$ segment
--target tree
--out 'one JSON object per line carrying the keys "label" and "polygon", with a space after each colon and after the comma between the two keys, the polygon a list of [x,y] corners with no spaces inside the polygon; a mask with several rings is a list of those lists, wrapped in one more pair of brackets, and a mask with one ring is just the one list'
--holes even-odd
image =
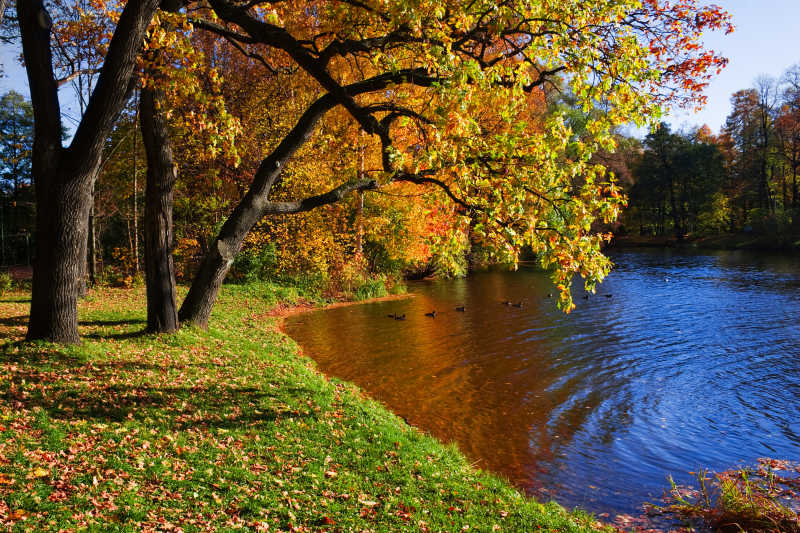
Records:
{"label": "tree", "polygon": [[[738,91],[731,96],[732,110],[726,120],[722,133],[724,137],[728,139],[731,146],[730,152],[734,159],[730,163],[732,173],[731,177],[733,182],[730,187],[743,221],[745,220],[749,209],[756,205],[760,207],[764,204],[763,193],[763,187],[759,186],[761,169],[759,143],[759,97],[757,91],[752,89]],[[753,195],[753,190],[759,190],[759,195]]]}
{"label": "tree", "polygon": [[77,299],[86,257],[88,221],[93,185],[100,165],[104,142],[127,98],[138,54],[149,24],[159,4],[158,0],[131,0],[125,5],[109,43],[101,71],[83,115],[68,146],[63,147],[56,77],[54,73],[51,43],[51,20],[42,0],[17,2],[18,17],[34,115],[35,130],[32,163],[37,205],[37,250],[34,271],[30,318],[27,338],[72,343],[79,341],[77,325]]}
{"label": "tree", "polygon": [[[179,328],[177,310],[175,273],[172,251],[174,244],[173,215],[173,191],[177,177],[177,168],[174,161],[172,147],[164,111],[166,100],[163,90],[158,87],[164,81],[158,68],[152,67],[146,71],[151,81],[142,88],[139,103],[142,135],[147,155],[147,164],[145,210],[145,266],[147,297],[147,329],[154,332],[173,332]],[[169,62],[156,47],[148,51],[145,57],[151,65]],[[161,6],[166,12],[176,12],[181,5],[175,1],[165,2]],[[153,28],[151,39],[155,38],[163,28]]]}
{"label": "tree", "polygon": [[644,143],[645,148],[634,168],[635,183],[631,191],[631,202],[638,208],[642,226],[656,222],[655,234],[665,234],[667,229],[666,218],[671,221],[672,231],[676,239],[681,240],[687,234],[699,228],[702,219],[706,227],[719,223],[721,214],[708,212],[721,209],[720,199],[714,196],[720,192],[724,175],[723,157],[715,143],[704,129],[684,135],[671,133],[668,124],[661,124],[659,128],[647,136]]}
{"label": "tree", "polygon": [[147,168],[145,208],[145,267],[147,294],[147,329],[156,332],[171,332],[178,329],[178,320],[175,290],[175,276],[172,252],[174,237],[172,214],[173,190],[177,175],[177,169],[174,163],[169,135],[165,119],[159,105],[163,98],[159,91],[148,88],[141,90],[140,107],[141,128],[147,155]]}
{"label": "tree", "polygon": [[[788,167],[791,174],[791,209],[796,213],[800,205],[800,199],[798,199],[798,174],[800,170],[800,63],[788,70],[784,75],[784,89],[782,97],[782,103],[775,124],[780,146],[780,154]],[[790,202],[784,201],[784,209],[788,206]]]}
{"label": "tree", "polygon": [[[569,280],[575,272],[584,276],[590,288],[608,272],[609,264],[599,251],[604,236],[591,231],[594,220],[615,218],[623,201],[616,185],[606,180],[601,166],[588,163],[594,150],[611,146],[610,128],[627,120],[642,121],[657,114],[659,104],[678,101],[697,103],[706,78],[725,61],[702,50],[697,41],[703,29],[728,28],[727,16],[714,7],[705,8],[690,1],[673,6],[656,1],[577,4],[502,2],[455,3],[349,2],[315,4],[311,7],[277,4],[254,7],[224,0],[209,0],[213,13],[193,12],[192,24],[228,40],[250,57],[260,57],[267,69],[294,68],[316,82],[323,95],[312,99],[289,132],[262,161],[246,194],[228,217],[206,255],[180,311],[181,320],[206,324],[218,291],[248,232],[264,216],[298,213],[342,200],[351,192],[384,189],[400,182],[439,188],[459,210],[460,225],[499,256],[514,260],[523,244],[533,247],[545,265],[553,265],[563,307],[570,309]],[[365,133],[379,139],[381,166],[371,179],[345,178],[335,187],[292,201],[275,201],[270,197],[286,166],[332,109],[342,106]],[[562,119],[555,117],[541,130],[528,129],[526,108],[529,97],[564,75],[582,107],[602,106],[605,112],[589,122],[590,142],[574,138]]]}
{"label": "tree", "polygon": [[31,155],[33,148],[33,112],[30,102],[26,101],[23,96],[14,91],[9,91],[0,100],[0,181],[4,190],[9,190],[15,195],[19,193],[21,187],[31,183]]}
{"label": "tree", "polygon": [[[18,93],[11,91],[0,97],[0,203],[0,260],[0,264],[18,263],[27,258],[27,240],[32,227],[32,221],[34,214],[31,181],[31,169],[30,158],[33,147],[33,111],[30,104]],[[25,247],[21,246],[23,234],[25,238]]]}

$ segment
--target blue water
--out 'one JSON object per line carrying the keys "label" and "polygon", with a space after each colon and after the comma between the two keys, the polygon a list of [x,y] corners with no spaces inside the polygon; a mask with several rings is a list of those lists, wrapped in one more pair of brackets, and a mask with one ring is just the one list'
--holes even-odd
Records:
{"label": "blue water", "polygon": [[[296,317],[286,327],[325,372],[355,382],[413,424],[444,440],[453,441],[480,467],[497,472],[540,499],[551,499],[598,513],[640,513],[642,502],[658,500],[668,486],[667,475],[685,483],[698,468],[721,470],[754,462],[760,457],[800,460],[800,258],[741,252],[685,253],[658,251],[611,252],[616,268],[595,294],[585,301],[581,287],[574,292],[577,309],[567,316],[556,309],[548,276],[535,270],[481,273],[464,280],[412,283],[413,298],[322,311]],[[502,300],[523,301],[522,309],[502,305]],[[404,322],[386,318],[388,313],[406,314]],[[423,314],[437,309],[435,319]],[[465,313],[454,309],[465,304]]]}

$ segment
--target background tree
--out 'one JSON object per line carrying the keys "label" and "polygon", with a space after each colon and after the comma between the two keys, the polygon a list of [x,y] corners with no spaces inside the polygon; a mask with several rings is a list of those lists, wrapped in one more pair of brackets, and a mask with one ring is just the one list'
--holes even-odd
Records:
{"label": "background tree", "polygon": [[[664,235],[668,228],[682,227],[680,231],[705,236],[741,232],[749,237],[739,236],[740,241],[765,247],[791,247],[800,235],[800,218],[797,214],[797,180],[800,139],[798,132],[800,102],[797,67],[792,67],[779,80],[763,77],[756,80],[755,87],[734,92],[731,99],[731,111],[719,136],[714,136],[706,127],[690,135],[675,136],[659,130],[648,138],[648,147],[633,175],[635,183],[631,189],[631,209],[626,220],[640,226],[640,233]],[[658,138],[671,147],[673,170],[666,173],[656,157]],[[683,191],[676,195],[674,209],[669,194],[671,179],[673,191]],[[666,221],[667,213],[672,220]]]}
{"label": "background tree", "polygon": [[33,148],[33,111],[31,105],[18,93],[11,91],[0,97],[0,196],[0,264],[7,265],[26,263],[30,260],[29,238],[32,234],[35,212],[31,173],[31,155]]}
{"label": "background tree", "polygon": [[798,197],[798,174],[800,170],[800,63],[788,70],[784,76],[784,91],[782,97],[781,105],[776,122],[776,132],[780,148],[779,152],[784,161],[787,168],[787,173],[791,178],[791,199],[787,199],[786,189],[784,184],[784,207],[791,207],[794,217],[798,216],[797,212],[800,207],[800,201]]}

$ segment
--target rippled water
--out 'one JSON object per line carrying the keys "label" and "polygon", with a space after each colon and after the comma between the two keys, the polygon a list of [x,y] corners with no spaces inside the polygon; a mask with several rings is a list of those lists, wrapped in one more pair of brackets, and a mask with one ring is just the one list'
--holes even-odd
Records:
{"label": "rippled water", "polygon": [[[671,473],[679,483],[700,467],[723,470],[764,456],[800,460],[800,258],[737,252],[690,254],[661,251],[613,252],[616,268],[594,296],[584,301],[582,288],[576,291],[577,309],[570,315],[561,314],[546,293],[554,291],[545,274],[525,269],[515,273],[481,273],[464,280],[412,283],[414,298],[321,311],[295,317],[286,328],[326,373],[353,381],[411,423],[446,441],[453,441],[482,468],[498,472],[536,496],[600,513],[635,513],[662,494]],[[502,300],[525,301],[522,309],[501,305]],[[407,314],[405,322],[386,318],[389,313]],[[425,317],[424,312],[439,310],[435,318]],[[465,304],[465,313],[454,309]]]}

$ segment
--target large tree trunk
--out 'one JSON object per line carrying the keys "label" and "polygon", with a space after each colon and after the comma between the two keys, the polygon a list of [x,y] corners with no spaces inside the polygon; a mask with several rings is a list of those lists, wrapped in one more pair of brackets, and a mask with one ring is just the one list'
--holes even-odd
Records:
{"label": "large tree trunk", "polygon": [[167,127],[162,113],[157,107],[158,93],[151,89],[142,89],[140,99],[140,116],[142,133],[147,159],[145,203],[145,261],[147,304],[147,327],[150,331],[164,333],[176,331],[179,326],[176,299],[174,263],[172,253],[174,239],[172,213],[173,203],[173,190],[177,173]]}
{"label": "large tree trunk", "polygon": [[[306,198],[300,201],[276,202],[269,201],[269,194],[286,163],[310,137],[315,126],[323,115],[337,104],[337,100],[330,95],[324,95],[309,106],[292,129],[268,157],[262,161],[246,194],[227,219],[203,260],[179,312],[180,322],[191,322],[202,327],[206,327],[220,288],[247,234],[258,221],[267,214],[282,215],[301,212],[339,201],[351,192],[372,189],[378,186],[374,180],[358,180],[352,183],[345,183],[325,193]],[[372,84],[363,84],[358,90],[372,89]]]}
{"label": "large tree trunk", "polygon": [[88,236],[88,220],[93,188],[106,138],[126,100],[138,53],[150,21],[160,0],[131,0],[125,4],[109,46],[97,83],[68,149],[62,147],[61,113],[58,98],[58,88],[53,70],[51,43],[51,19],[42,0],[26,0],[16,3],[24,56],[34,114],[34,143],[32,157],[32,172],[37,202],[37,255],[34,271],[30,319],[27,338],[72,343],[79,342],[77,326],[77,298],[86,268]]}
{"label": "large tree trunk", "polygon": [[77,302],[85,282],[83,278],[85,267],[88,238],[88,218],[91,201],[91,189],[96,168],[87,174],[76,176],[63,176],[60,166],[36,173],[37,221],[37,237],[30,316],[27,339],[40,339],[63,343],[79,343],[77,312]]}
{"label": "large tree trunk", "polygon": [[248,193],[224,224],[218,236],[206,254],[193,281],[189,291],[181,307],[179,315],[181,322],[190,322],[201,327],[207,327],[211,312],[221,286],[242,245],[244,239],[250,230],[263,215],[262,209],[255,200],[254,195]]}

